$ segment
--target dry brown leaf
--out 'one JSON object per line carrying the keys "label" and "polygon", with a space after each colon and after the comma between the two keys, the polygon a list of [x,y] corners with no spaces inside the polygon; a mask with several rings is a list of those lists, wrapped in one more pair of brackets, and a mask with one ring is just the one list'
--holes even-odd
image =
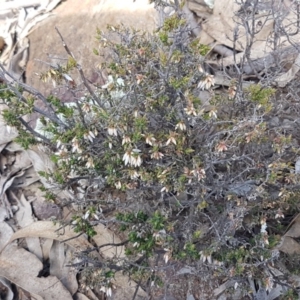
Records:
{"label": "dry brown leaf", "polygon": [[0,170],[2,175],[4,175],[7,171],[7,164],[8,162],[7,155],[2,155],[4,154],[0,153]]}
{"label": "dry brown leaf", "polygon": [[291,67],[288,72],[285,73],[276,78],[275,81],[279,87],[285,87],[290,81],[294,79],[296,75],[299,71],[300,69],[300,53]]}
{"label": "dry brown leaf", "polygon": [[70,192],[66,190],[62,190],[62,189],[52,184],[44,177],[39,175],[38,173],[41,172],[51,173],[54,170],[55,166],[53,162],[51,161],[50,156],[47,152],[47,148],[41,145],[37,145],[39,146],[33,146],[30,150],[26,150],[28,155],[28,156],[32,162],[35,171],[36,171],[38,175],[40,180],[44,186],[52,191],[57,197],[62,199],[64,198],[68,199],[72,199],[74,197]]}
{"label": "dry brown leaf", "polygon": [[[21,228],[23,228],[35,222],[34,218],[33,218],[31,205],[26,199],[23,193],[22,193],[19,200],[15,195],[15,199],[17,200],[19,208],[15,215],[15,218],[18,224]],[[34,254],[42,261],[43,257],[42,251],[39,238],[33,237],[27,237],[26,240],[27,245],[30,252]]]}
{"label": "dry brown leaf", "polygon": [[[112,231],[108,229],[102,224],[99,224],[94,227],[94,229],[97,233],[93,238],[93,239],[97,245],[98,246],[109,243],[117,243],[115,244],[121,243],[121,241],[119,237],[115,235]],[[124,246],[120,246],[116,247],[112,246],[108,246],[101,248],[100,251],[104,256],[105,257],[109,258],[118,257],[122,258],[125,257],[125,252]]]}
{"label": "dry brown leaf", "polygon": [[9,218],[9,215],[7,211],[4,207],[0,206],[0,222],[2,222],[7,218]]}
{"label": "dry brown leaf", "polygon": [[15,179],[12,184],[12,187],[19,188],[25,188],[34,183],[40,180],[39,176],[38,175],[32,166],[24,170],[24,168],[21,176],[19,176],[15,177]]}
{"label": "dry brown leaf", "polygon": [[73,296],[74,300],[91,300],[83,294],[79,293],[77,293]]}
{"label": "dry brown leaf", "polygon": [[31,205],[26,199],[23,193],[21,194],[20,199],[12,192],[11,193],[14,197],[14,198],[17,202],[19,207],[18,211],[15,213],[15,217],[18,224],[21,228],[25,227],[29,225],[35,221],[32,214],[32,210]]}
{"label": "dry brown leaf", "polygon": [[8,106],[4,104],[0,104],[0,145],[9,143],[10,142],[18,136],[18,133],[16,129],[15,128],[6,126],[6,124],[3,118],[2,113],[3,110],[8,109]]}
{"label": "dry brown leaf", "polygon": [[43,256],[43,260],[45,261],[49,259],[50,252],[53,242],[53,240],[51,239],[40,239],[41,241],[41,245]]}
{"label": "dry brown leaf", "polygon": [[206,21],[201,24],[203,30],[199,36],[202,43],[205,39],[205,37],[202,37],[203,33],[207,34],[215,39],[217,42],[228,46],[229,42],[231,44],[230,47],[232,47],[232,41],[229,39],[233,37],[232,31],[236,25],[233,19],[234,13],[239,9],[239,5],[233,1],[228,2],[228,1],[225,2],[221,0],[216,0],[214,6],[213,14],[208,17]]}
{"label": "dry brown leaf", "polygon": [[73,268],[67,267],[68,264],[72,263],[72,257],[71,251],[68,246],[64,244],[57,241],[53,241],[52,247],[50,251],[49,259],[50,265],[50,274],[57,277],[73,296],[78,289],[78,283],[76,277],[77,271]]}
{"label": "dry brown leaf", "polygon": [[[247,35],[244,26],[238,26],[240,20],[236,20],[235,14],[242,6],[234,1],[229,2],[221,0],[215,0],[213,14],[201,25],[205,33],[210,35],[215,39],[217,44],[221,44],[231,48],[233,48],[233,40],[234,32],[237,27],[238,31],[238,38],[235,44],[236,50],[240,51],[244,51],[246,47],[247,43]],[[260,51],[260,57],[264,56],[266,52],[267,43],[267,39],[273,30],[274,26],[274,20],[262,12],[261,14],[255,16],[255,20],[256,24],[264,24],[264,26],[256,33],[254,38],[252,50]],[[199,37],[201,38],[201,33]]]}
{"label": "dry brown leaf", "polygon": [[[219,45],[223,45],[233,49],[233,39],[236,29],[238,33],[238,37],[235,43],[235,49],[242,52],[235,55],[235,60],[232,54],[227,57],[223,57],[217,63],[224,67],[227,66],[234,65],[236,61],[241,61],[245,51],[249,38],[243,25],[239,25],[241,21],[234,15],[241,9],[241,4],[239,4],[234,1],[230,2],[221,0],[215,0],[213,14],[207,18],[207,20],[201,24],[202,30],[198,37],[202,43],[210,45],[212,47]],[[249,59],[254,61],[266,58],[273,50],[268,42],[269,38],[273,33],[274,27],[274,18],[270,17],[270,15],[263,10],[259,10],[259,13],[255,15],[255,22],[254,24],[256,33],[252,42],[253,42]],[[297,29],[297,15],[293,10],[289,11],[289,7],[281,4],[273,8],[280,10],[282,14],[282,22],[286,32],[295,32],[297,33],[293,38],[294,43],[299,40],[300,34]],[[264,61],[258,62],[258,66],[252,65],[254,67],[247,66],[244,70],[245,74],[249,74],[253,73],[253,67],[260,70],[265,66]],[[284,35],[278,39],[279,48],[286,49],[290,44]],[[279,84],[285,85],[286,77],[278,79]],[[271,2],[266,2],[265,5],[270,6]],[[291,74],[283,74],[287,76]]]}
{"label": "dry brown leaf", "polygon": [[0,147],[0,152],[4,151],[2,150],[8,145],[5,143],[3,144],[1,144]]}
{"label": "dry brown leaf", "polygon": [[294,238],[299,238],[300,236],[300,214],[298,214],[291,222],[289,226],[290,227],[288,231],[286,232],[284,236],[286,236]]}
{"label": "dry brown leaf", "polygon": [[[113,299],[115,300],[132,299],[136,289],[137,284],[133,281],[129,279],[129,277],[122,274],[122,272],[118,272],[116,273],[115,274],[114,281],[114,285],[117,287],[116,290],[113,290]],[[139,287],[136,299],[138,299],[142,298],[142,299],[146,298],[147,294],[146,293],[143,289]]]}
{"label": "dry brown leaf", "polygon": [[19,144],[18,144],[15,142],[11,142],[5,147],[5,151],[6,150],[10,152],[13,152],[24,151],[23,147]]}
{"label": "dry brown leaf", "polygon": [[25,291],[20,288],[18,288],[18,295],[19,299],[17,300],[35,300],[35,298],[33,298],[31,294],[26,291]]}
{"label": "dry brown leaf", "polygon": [[280,245],[275,248],[287,254],[300,254],[300,244],[298,243],[292,238],[288,236],[283,236],[281,241]]}
{"label": "dry brown leaf", "polygon": [[11,165],[11,170],[13,173],[17,173],[19,171],[23,169],[27,169],[32,165],[31,161],[28,157],[27,153],[24,151],[20,151],[12,153],[9,155],[14,155],[14,162],[12,166]]}
{"label": "dry brown leaf", "polygon": [[4,222],[0,222],[0,253],[5,246],[8,243],[12,236],[14,232],[12,228],[5,222],[3,221]]}
{"label": "dry brown leaf", "polygon": [[11,186],[15,178],[16,177],[11,177],[12,174],[10,172],[5,176],[0,176],[0,204],[2,201],[2,204],[5,208],[9,216],[9,217],[13,217],[13,214],[10,203],[8,200],[6,193],[7,189]]}
{"label": "dry brown leaf", "polygon": [[88,289],[86,292],[87,297],[88,295],[88,299],[93,300],[100,300],[98,298],[91,289]]}
{"label": "dry brown leaf", "polygon": [[71,295],[56,277],[52,276],[44,277],[38,277],[39,272],[42,270],[43,266],[41,262],[36,257],[36,256],[25,250],[13,245],[11,245],[3,251],[0,257],[0,276],[4,277],[18,286],[34,295],[36,300],[37,299],[51,300],[56,299],[73,300]]}
{"label": "dry brown leaf", "polygon": [[8,300],[13,300],[14,296],[13,290],[12,289],[11,284],[6,278],[2,277],[0,277],[0,283],[5,286],[6,290],[5,294],[5,298],[1,298],[1,299]]}
{"label": "dry brown leaf", "polygon": [[0,198],[2,198],[7,189],[11,186],[15,178],[16,177],[11,177],[12,174],[10,173],[8,173],[7,176],[0,176]]}
{"label": "dry brown leaf", "polygon": [[11,242],[14,240],[22,238],[35,237],[51,239],[56,240],[63,242],[68,239],[72,239],[65,242],[68,245],[73,248],[80,250],[84,250],[88,248],[92,248],[92,246],[86,239],[83,235],[79,236],[80,237],[75,238],[78,234],[74,232],[74,230],[68,226],[61,229],[58,224],[54,225],[54,223],[50,221],[39,221],[33,223],[26,227],[21,229],[13,234],[9,242]]}
{"label": "dry brown leaf", "polygon": [[[42,172],[52,172],[54,169],[54,163],[50,160],[50,156],[47,153],[46,149],[40,145],[38,146],[34,146],[30,149],[25,151],[27,154],[32,163],[34,168],[37,173]],[[45,179],[46,178],[39,175],[41,181],[44,185],[46,188],[50,188],[53,186]]]}

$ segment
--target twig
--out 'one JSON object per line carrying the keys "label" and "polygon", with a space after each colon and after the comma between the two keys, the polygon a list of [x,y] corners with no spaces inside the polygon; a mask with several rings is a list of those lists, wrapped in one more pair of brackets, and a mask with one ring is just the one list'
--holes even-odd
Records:
{"label": "twig", "polygon": [[136,297],[139,289],[141,285],[142,279],[142,277],[141,277],[138,282],[136,286],[134,294],[132,298],[132,300],[135,300]]}
{"label": "twig", "polygon": [[[102,108],[104,108],[100,100],[90,86],[83,72],[81,65],[76,62],[76,66],[84,85],[87,89],[95,102]],[[76,61],[76,60],[73,54],[70,50],[63,37],[57,27],[55,27],[56,30],[59,36],[68,55],[69,55]]]}
{"label": "twig", "polygon": [[51,141],[44,136],[37,132],[31,127],[28,124],[22,117],[17,118],[19,119],[19,120],[26,129],[35,136],[41,139],[46,143],[49,145],[51,145]]}
{"label": "twig", "polygon": [[33,88],[19,81],[15,78],[8,72],[5,69],[2,64],[0,64],[0,68],[3,72],[0,72],[0,77],[11,90],[19,97],[22,102],[27,103],[27,101],[25,97],[17,90],[5,76],[5,74],[9,76],[16,83],[22,88],[30,94],[33,95],[39,99],[43,101],[47,108],[48,108],[55,113],[53,115],[46,112],[35,106],[33,106],[33,110],[38,113],[44,116],[53,122],[61,125],[64,127],[69,127],[61,121],[56,115],[56,113],[47,100],[40,92]]}
{"label": "twig", "polygon": [[65,243],[69,241],[77,238],[84,234],[82,231],[81,233],[80,233],[77,235],[73,237],[66,239],[62,241],[59,242],[61,243]]}
{"label": "twig", "polygon": [[93,251],[99,250],[104,247],[111,246],[117,247],[122,246],[128,243],[130,241],[128,240],[123,241],[125,242],[117,243],[109,243],[101,245],[97,247],[96,247],[83,251],[83,253],[89,253]]}

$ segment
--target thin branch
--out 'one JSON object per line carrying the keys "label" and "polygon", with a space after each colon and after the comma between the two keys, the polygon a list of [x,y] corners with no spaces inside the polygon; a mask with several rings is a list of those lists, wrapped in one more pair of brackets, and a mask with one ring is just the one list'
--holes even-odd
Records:
{"label": "thin branch", "polygon": [[53,122],[57,124],[59,124],[66,128],[67,127],[69,127],[61,121],[56,115],[56,113],[45,97],[38,91],[35,89],[21,82],[14,78],[11,74],[6,71],[2,64],[0,64],[0,68],[3,72],[0,72],[0,77],[11,90],[19,97],[22,102],[27,103],[27,101],[25,97],[20,93],[16,87],[12,85],[12,83],[4,76],[7,75],[12,78],[13,82],[14,82],[27,92],[32,95],[43,101],[47,108],[48,108],[55,114],[50,114],[42,110],[36,106],[33,106],[33,110],[38,113],[44,116]]}
{"label": "thin branch", "polygon": [[[100,100],[95,93],[88,83],[88,82],[83,72],[81,65],[76,62],[76,67],[80,75],[82,81],[84,85],[87,89],[95,102],[100,106],[98,107],[104,108]],[[67,53],[69,55],[76,61],[76,60],[73,54],[70,50],[63,37],[57,27],[55,27],[56,30],[58,34]]]}
{"label": "thin branch", "polygon": [[126,240],[120,243],[109,243],[98,246],[81,252],[85,253],[89,253],[94,251],[99,250],[104,247],[111,246],[117,247],[126,245],[129,241],[130,240]]}
{"label": "thin branch", "polygon": [[71,240],[72,240],[76,239],[85,233],[82,232],[77,235],[73,237],[60,241],[60,243],[65,243]]}
{"label": "thin branch", "polygon": [[51,145],[51,141],[44,136],[37,132],[31,127],[28,124],[22,117],[20,117],[18,118],[21,123],[26,129],[27,130],[36,137],[42,139],[46,144]]}
{"label": "thin branch", "polygon": [[142,279],[143,278],[142,275],[138,282],[135,289],[134,296],[133,294],[132,300],[135,300],[139,289],[141,285]]}
{"label": "thin branch", "polygon": [[51,106],[47,100],[39,91],[32,87],[22,82],[21,82],[15,78],[8,72],[7,72],[2,64],[0,64],[0,68],[3,72],[0,72],[0,77],[10,89],[12,89],[14,93],[16,93],[24,103],[27,103],[26,98],[12,85],[11,81],[6,78],[5,75],[9,76],[12,80],[12,81],[18,85],[27,92],[32,95],[43,101],[47,108],[52,111],[55,115],[51,115],[42,110],[35,106],[34,107],[34,111],[46,117],[56,124],[60,124],[66,127],[66,123],[65,125],[56,115],[56,113],[52,106]]}

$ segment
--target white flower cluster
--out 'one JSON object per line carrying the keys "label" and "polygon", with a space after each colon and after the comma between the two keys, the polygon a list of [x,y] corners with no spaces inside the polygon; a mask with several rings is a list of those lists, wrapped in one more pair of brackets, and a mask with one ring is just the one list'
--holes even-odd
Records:
{"label": "white flower cluster", "polygon": [[129,164],[131,166],[136,167],[141,166],[142,162],[142,158],[140,152],[142,151],[138,149],[133,149],[131,150],[126,151],[123,157],[123,160],[125,164],[125,166]]}
{"label": "white flower cluster", "polygon": [[202,90],[207,89],[205,90],[209,90],[213,85],[214,87],[215,81],[214,76],[207,73],[206,72],[202,80],[199,82],[197,87],[201,89]]}

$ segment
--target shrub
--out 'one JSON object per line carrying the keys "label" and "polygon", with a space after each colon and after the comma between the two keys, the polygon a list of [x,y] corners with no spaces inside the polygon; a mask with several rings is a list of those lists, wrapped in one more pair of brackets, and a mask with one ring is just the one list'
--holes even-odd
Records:
{"label": "shrub", "polygon": [[[76,205],[76,213],[71,220],[76,232],[83,232],[92,237],[95,233],[93,226],[98,223],[113,224],[126,238],[126,258],[121,260],[117,256],[107,263],[107,271],[101,278],[99,285],[103,285],[104,279],[112,276],[110,265],[117,265],[138,280],[143,287],[152,282],[160,283],[159,275],[163,277],[163,267],[160,263],[153,273],[155,258],[162,257],[165,263],[186,264],[194,268],[196,274],[204,279],[213,278],[220,281],[227,276],[231,276],[242,286],[248,286],[248,276],[262,280],[267,288],[271,289],[269,264],[281,259],[279,252],[274,250],[286,228],[285,216],[294,214],[299,210],[295,200],[299,194],[298,183],[299,175],[295,174],[293,165],[299,153],[292,133],[279,127],[272,127],[269,121],[280,111],[274,87],[252,82],[245,87],[242,82],[233,77],[229,89],[214,88],[215,77],[208,64],[209,48],[198,40],[191,38],[190,29],[178,7],[174,14],[165,20],[164,25],[153,35],[125,28],[109,26],[107,35],[97,30],[99,48],[108,49],[110,54],[100,66],[109,73],[107,84],[94,90],[88,89],[86,95],[73,104],[64,103],[52,95],[46,98],[22,85],[1,87],[1,97],[10,108],[2,113],[8,125],[15,127],[20,131],[18,142],[26,148],[35,143],[46,143],[52,152],[52,159],[56,166],[55,172],[42,175],[73,193],[72,205]],[[60,84],[64,78],[70,83],[74,80],[67,74],[74,69],[81,70],[73,56],[69,56],[67,65],[51,69],[40,77],[44,80],[50,79]],[[23,116],[34,111],[41,114],[35,131],[24,121]],[[35,107],[33,96],[42,96],[49,110],[42,111]],[[202,101],[200,94],[204,90],[210,91],[209,101]],[[23,96],[23,90],[30,92],[31,96]],[[98,49],[93,52],[99,56]]]}

